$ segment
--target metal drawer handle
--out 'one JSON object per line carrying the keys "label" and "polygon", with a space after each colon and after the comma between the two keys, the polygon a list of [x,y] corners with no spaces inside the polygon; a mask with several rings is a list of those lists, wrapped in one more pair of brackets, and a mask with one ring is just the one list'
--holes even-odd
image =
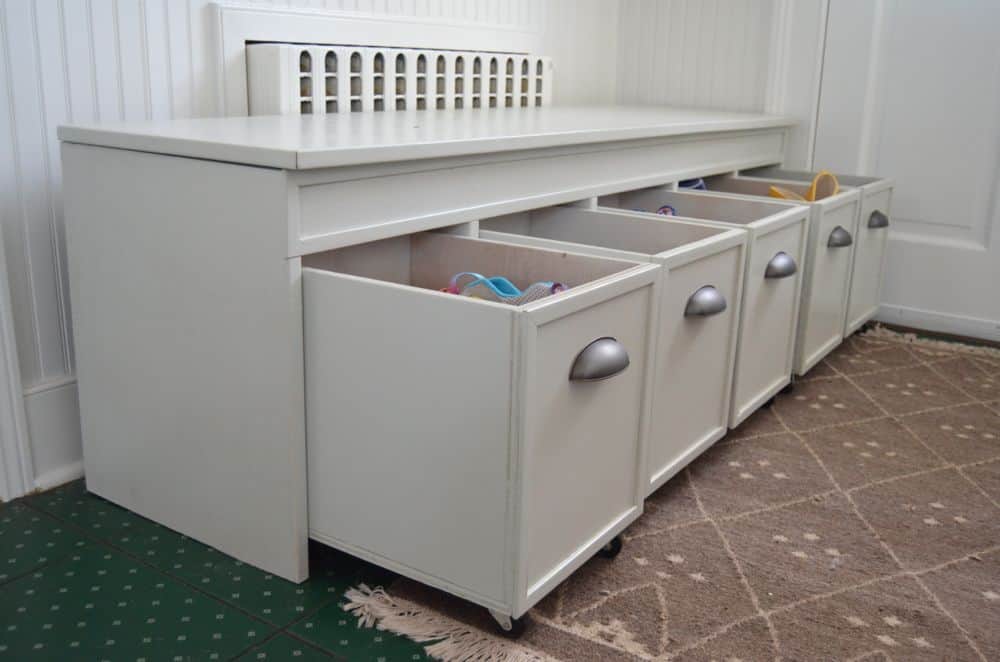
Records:
{"label": "metal drawer handle", "polygon": [[834,228],[829,237],[827,246],[833,248],[846,247],[852,245],[853,241],[851,234],[844,228],[839,225]]}
{"label": "metal drawer handle", "polygon": [[569,377],[570,381],[598,381],[610,378],[624,371],[631,364],[625,347],[614,338],[608,337],[602,337],[588,344],[575,358]]}
{"label": "metal drawer handle", "polygon": [[700,288],[691,296],[687,302],[684,313],[684,317],[706,317],[718,314],[726,310],[727,303],[723,295],[713,286],[707,285]]}
{"label": "metal drawer handle", "polygon": [[874,229],[885,228],[889,226],[889,220],[887,215],[881,211],[876,210],[872,212],[868,221],[868,228]]}
{"label": "metal drawer handle", "polygon": [[765,278],[770,279],[774,279],[785,278],[791,276],[797,272],[797,266],[793,258],[785,252],[780,251],[771,259],[767,265],[765,272]]}

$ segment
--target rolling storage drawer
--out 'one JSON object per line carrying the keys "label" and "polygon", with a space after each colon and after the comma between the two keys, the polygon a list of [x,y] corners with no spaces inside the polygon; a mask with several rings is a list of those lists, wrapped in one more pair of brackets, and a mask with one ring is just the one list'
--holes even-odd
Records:
{"label": "rolling storage drawer", "polygon": [[[599,198],[599,203],[608,207],[647,212],[641,215],[668,223],[694,219],[701,224],[721,228],[739,228],[748,231],[748,246],[743,277],[742,298],[733,383],[729,409],[729,427],[735,427],[790,382],[791,377],[802,276],[800,267],[804,259],[808,211],[805,207],[778,202],[769,202],[701,192],[676,192],[663,187],[658,187]],[[664,205],[671,205],[678,216],[666,217],[652,213]]]}
{"label": "rolling storage drawer", "polygon": [[[640,473],[647,428],[652,326],[656,313],[659,266],[522,247],[446,234],[429,233],[403,236],[312,255],[303,258],[303,288],[309,517],[310,537],[502,613],[518,617],[639,515],[646,489]],[[517,307],[439,291],[464,270],[506,276],[519,285],[548,280],[564,282],[570,289]]]}
{"label": "rolling storage drawer", "polygon": [[659,314],[654,359],[651,422],[645,465],[646,491],[650,494],[727,432],[747,239],[747,232],[682,221],[667,222],[661,217],[605,209],[592,210],[575,207],[558,207],[480,221],[480,236],[501,241],[660,264]]}
{"label": "rolling storage drawer", "polygon": [[[858,221],[845,324],[845,336],[849,335],[875,316],[878,311],[888,238],[888,231],[894,181],[886,178],[837,174],[837,178],[842,185],[858,188],[861,196]],[[776,167],[764,167],[743,172],[749,176],[805,182],[811,182],[816,173],[812,171],[789,170]]]}
{"label": "rolling storage drawer", "polygon": [[[803,375],[843,341],[851,270],[857,227],[859,192],[855,189],[842,189],[840,193],[815,202],[795,202],[810,207],[810,216],[807,249],[803,266],[804,274],[795,355],[794,374]],[[768,192],[771,185],[776,184],[800,194],[805,194],[808,185],[780,180],[725,176],[706,179],[708,190],[770,199]]]}

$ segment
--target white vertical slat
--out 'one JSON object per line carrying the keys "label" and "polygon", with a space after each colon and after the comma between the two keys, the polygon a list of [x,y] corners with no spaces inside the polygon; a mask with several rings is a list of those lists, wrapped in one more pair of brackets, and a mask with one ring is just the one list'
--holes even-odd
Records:
{"label": "white vertical slat", "polygon": [[157,119],[166,119],[174,116],[171,52],[169,15],[167,6],[171,0],[144,0],[141,6],[144,20],[143,27],[145,56],[145,76],[149,99],[150,117]]}
{"label": "white vertical slat", "polygon": [[312,105],[314,114],[325,114],[326,97],[325,92],[325,50],[321,48],[315,47],[309,49],[311,54],[312,62],[312,71],[310,72],[312,80]]}
{"label": "white vertical slat", "polygon": [[122,118],[124,114],[121,92],[121,83],[118,50],[117,27],[113,0],[91,0],[91,42],[96,96],[98,101],[97,110],[98,119],[108,121]]}
{"label": "white vertical slat", "polygon": [[94,121],[97,116],[98,101],[94,77],[93,58],[93,50],[91,38],[91,17],[87,3],[79,2],[62,2],[62,24],[61,37],[65,43],[63,54],[68,94],[69,117],[72,121],[83,122]]}
{"label": "white vertical slat", "polygon": [[215,45],[218,41],[217,28],[212,13],[211,0],[187,0],[189,5],[190,35],[190,47],[192,62],[192,81],[194,86],[195,116],[212,116],[220,114],[222,110],[216,78]]}
{"label": "white vertical slat", "polygon": [[716,0],[703,0],[700,4],[700,9],[697,34],[700,46],[695,68],[697,73],[693,86],[694,91],[690,105],[705,107],[711,104],[711,91],[714,60],[717,56],[715,37],[715,24],[718,7]]}
{"label": "white vertical slat", "polygon": [[64,50],[65,46],[63,17],[58,0],[40,0],[33,5],[35,12],[33,24],[38,68],[38,85],[42,114],[37,119],[45,150],[41,157],[41,166],[45,177],[44,192],[48,205],[44,218],[34,219],[36,223],[47,223],[51,248],[55,300],[47,303],[55,307],[59,320],[59,347],[49,349],[51,353],[61,352],[63,362],[54,377],[72,373],[73,367],[70,333],[67,265],[63,248],[65,244],[61,189],[61,173],[58,141],[49,128],[68,122],[70,114],[68,75]]}
{"label": "white vertical slat", "polygon": [[147,56],[145,45],[145,24],[143,6],[140,0],[116,0],[115,7],[119,52],[122,100],[125,120],[139,120],[149,118],[151,114],[151,102],[148,78],[146,74]]}
{"label": "white vertical slat", "polygon": [[658,27],[662,29],[665,25],[667,32],[667,41],[665,55],[669,62],[666,72],[667,80],[666,95],[663,99],[663,103],[680,103],[683,87],[684,59],[686,30],[685,25],[688,0],[672,0],[665,17],[661,16],[664,23],[659,23]]}
{"label": "white vertical slat", "polygon": [[4,237],[8,279],[14,320],[14,330],[17,340],[17,360],[10,360],[8,366],[18,362],[25,382],[38,379],[41,374],[33,308],[33,294],[23,210],[23,176],[19,157],[15,147],[18,129],[12,80],[12,45],[8,37],[11,27],[5,3],[0,3],[0,153],[10,156],[0,159],[0,220]]}
{"label": "white vertical slat", "polygon": [[15,162],[20,206],[19,215],[24,231],[22,249],[26,256],[31,307],[27,310],[17,310],[14,314],[31,315],[33,319],[34,351],[21,352],[27,364],[22,366],[32,379],[27,381],[43,381],[64,375],[67,361],[62,334],[63,323],[60,307],[59,259],[53,235],[45,119],[45,111],[34,14],[37,7],[32,3],[5,2],[6,35],[10,52],[20,56],[9,61],[8,73],[14,130],[13,145],[10,153]]}

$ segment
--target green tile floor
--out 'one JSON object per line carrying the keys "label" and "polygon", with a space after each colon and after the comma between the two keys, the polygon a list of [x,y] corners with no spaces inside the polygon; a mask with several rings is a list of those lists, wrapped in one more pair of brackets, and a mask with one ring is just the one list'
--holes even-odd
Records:
{"label": "green tile floor", "polygon": [[366,660],[390,662],[428,659],[420,645],[390,634],[356,627],[356,619],[342,610],[344,590],[357,583],[384,584],[392,580],[391,573],[318,544],[310,548],[310,579],[299,586],[265,573],[88,493],[80,480],[49,491],[0,505],[0,660],[126,660],[130,661],[247,660]]}

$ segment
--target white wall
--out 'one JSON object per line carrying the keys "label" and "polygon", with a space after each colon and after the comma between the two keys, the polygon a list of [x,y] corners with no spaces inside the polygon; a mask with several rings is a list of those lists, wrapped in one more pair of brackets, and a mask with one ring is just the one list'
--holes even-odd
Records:
{"label": "white wall", "polygon": [[620,21],[618,100],[629,103],[659,103],[781,113],[800,120],[790,137],[785,163],[790,167],[890,176],[896,180],[886,277],[878,320],[1000,341],[1000,186],[1000,50],[996,46],[996,31],[1000,23],[1000,3],[983,0],[929,1],[883,0],[623,0]]}
{"label": "white wall", "polygon": [[[542,51],[555,59],[555,103],[650,103],[788,113],[801,121],[791,136],[786,163],[798,167],[826,166],[846,171],[893,174],[898,184],[883,316],[895,321],[984,337],[1000,337],[1000,298],[993,290],[1000,277],[1000,78],[992,28],[1000,23],[1000,5],[982,0],[942,3],[887,0],[419,0],[290,0],[287,4],[510,25],[539,32]],[[53,129],[60,122],[219,114],[208,0],[0,0],[0,173],[0,211],[14,324],[7,316],[0,325],[0,366],[19,362],[22,384],[0,384],[0,418],[21,420],[19,425],[0,425],[0,434],[31,438],[34,484],[48,485],[78,473],[80,455],[64,255],[58,148]],[[16,443],[4,443],[4,462]],[[10,341],[10,328],[16,332],[16,353]]]}
{"label": "white wall", "polygon": [[812,155],[828,0],[623,0],[621,9],[617,88],[619,103],[658,104],[784,114],[798,119],[801,123],[792,130],[785,164],[805,168]]}
{"label": "white wall", "polygon": [[983,0],[954,0],[945,3],[892,0],[833,0],[830,5],[813,165],[867,174],[883,173],[896,179],[887,270],[879,319],[900,324],[1000,341],[1000,59],[996,33],[1000,23],[1000,3]]}
{"label": "white wall", "polygon": [[[21,384],[11,386],[26,396],[20,411],[31,443],[34,484],[41,487],[57,483],[80,473],[80,446],[65,256],[59,154],[55,131],[57,124],[78,121],[180,117],[220,114],[213,47],[214,25],[207,0],[0,0],[0,171],[0,211],[17,356],[0,354],[0,368],[7,360],[20,362]],[[614,100],[615,88],[618,3],[593,0],[331,0],[324,3],[295,0],[275,4],[383,14],[408,14],[510,26],[539,32],[542,52],[555,59],[554,99],[556,103],[608,103]],[[248,0],[242,4],[273,4]]]}
{"label": "white wall", "polygon": [[619,102],[717,108],[760,112],[764,110],[768,70],[769,44],[775,0],[623,0],[621,9],[617,88]]}

